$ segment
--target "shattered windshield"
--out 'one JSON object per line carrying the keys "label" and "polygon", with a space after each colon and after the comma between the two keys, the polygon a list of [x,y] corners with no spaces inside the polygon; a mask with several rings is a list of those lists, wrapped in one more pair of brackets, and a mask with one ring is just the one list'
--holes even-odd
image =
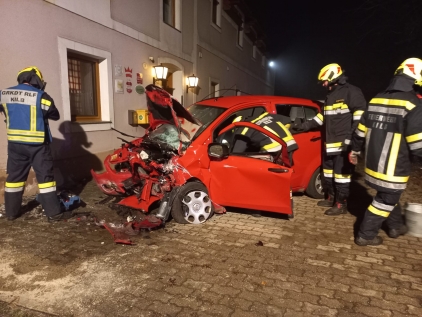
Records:
{"label": "shattered windshield", "polygon": [[[148,140],[159,144],[161,148],[166,149],[170,149],[174,151],[178,150],[181,142],[179,138],[179,133],[176,127],[172,124],[163,124],[153,131],[148,134],[147,139]],[[182,144],[185,145],[187,144]]]}
{"label": "shattered windshield", "polygon": [[201,126],[201,127],[196,133],[193,139],[195,139],[214,121],[224,112],[226,111],[226,109],[212,106],[210,106],[194,104],[195,105],[192,105],[187,109],[190,113]]}

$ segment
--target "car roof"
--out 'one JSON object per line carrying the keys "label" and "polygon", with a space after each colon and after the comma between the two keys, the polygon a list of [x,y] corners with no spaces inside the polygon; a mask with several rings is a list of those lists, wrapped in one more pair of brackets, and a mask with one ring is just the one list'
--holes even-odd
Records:
{"label": "car roof", "polygon": [[229,96],[215,97],[203,100],[196,102],[196,104],[221,107],[224,108],[229,108],[237,106],[244,103],[259,102],[271,102],[275,104],[291,104],[306,105],[320,107],[317,101],[314,101],[309,99],[292,97],[280,96],[258,95],[249,95],[247,96]]}

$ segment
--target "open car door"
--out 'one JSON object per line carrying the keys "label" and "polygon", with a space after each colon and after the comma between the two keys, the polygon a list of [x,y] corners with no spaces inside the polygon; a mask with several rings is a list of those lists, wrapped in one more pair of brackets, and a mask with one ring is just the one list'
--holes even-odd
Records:
{"label": "open car door", "polygon": [[229,125],[219,133],[221,135],[228,131],[238,128],[246,128],[254,129],[264,134],[280,144],[282,146],[282,150],[275,154],[268,154],[272,156],[272,161],[262,159],[263,155],[254,155],[250,153],[231,153],[225,158],[217,160],[211,159],[210,166],[211,178],[209,191],[214,201],[221,205],[274,212],[292,215],[292,208],[290,182],[292,170],[289,166],[287,151],[287,146],[283,140],[267,130],[257,125],[247,122],[237,122]]}

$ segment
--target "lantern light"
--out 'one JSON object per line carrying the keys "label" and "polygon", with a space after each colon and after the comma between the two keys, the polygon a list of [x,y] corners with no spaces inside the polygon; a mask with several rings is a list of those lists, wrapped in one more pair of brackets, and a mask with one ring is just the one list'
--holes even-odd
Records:
{"label": "lantern light", "polygon": [[154,66],[155,76],[154,76],[156,80],[165,80],[167,78],[168,68],[164,66],[160,65],[156,66]]}
{"label": "lantern light", "polygon": [[191,88],[196,88],[198,85],[199,78],[192,74],[191,76],[187,77],[186,84],[187,82],[186,88],[186,92],[188,92],[188,89]]}

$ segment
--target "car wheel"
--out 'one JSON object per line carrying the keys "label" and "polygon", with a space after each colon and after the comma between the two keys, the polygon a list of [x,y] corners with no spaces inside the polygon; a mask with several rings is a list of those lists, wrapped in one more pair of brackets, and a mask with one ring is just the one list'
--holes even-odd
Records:
{"label": "car wheel", "polygon": [[184,224],[199,224],[203,223],[211,217],[213,213],[213,208],[211,200],[208,195],[208,190],[203,184],[196,182],[191,182],[184,185],[181,189],[172,206],[171,215],[176,222]]}
{"label": "car wheel", "polygon": [[320,172],[320,168],[317,168],[313,174],[307,188],[306,189],[306,194],[313,198],[318,199],[324,198],[324,194],[323,190],[321,173]]}

